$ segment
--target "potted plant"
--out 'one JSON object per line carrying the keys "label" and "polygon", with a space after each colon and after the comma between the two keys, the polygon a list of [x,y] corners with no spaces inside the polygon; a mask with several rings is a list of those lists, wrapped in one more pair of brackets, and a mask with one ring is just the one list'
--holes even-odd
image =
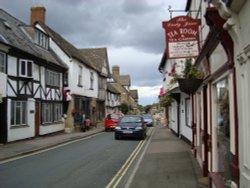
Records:
{"label": "potted plant", "polygon": [[185,67],[181,74],[175,74],[173,75],[173,79],[169,82],[172,83],[173,83],[177,81],[179,84],[180,90],[188,94],[192,94],[195,93],[198,88],[199,88],[203,81],[204,76],[204,72],[200,70],[195,66],[192,64],[192,60],[190,59],[186,59],[185,63]]}

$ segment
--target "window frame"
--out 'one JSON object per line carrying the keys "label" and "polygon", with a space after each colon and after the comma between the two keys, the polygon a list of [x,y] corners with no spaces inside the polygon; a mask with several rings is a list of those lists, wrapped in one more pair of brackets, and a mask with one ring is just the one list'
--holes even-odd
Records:
{"label": "window frame", "polygon": [[[10,122],[11,126],[16,126],[14,127],[21,126],[27,125],[27,101],[17,100],[12,100],[11,103],[11,109]],[[19,121],[18,118],[18,113],[20,117],[19,116]],[[19,103],[21,104],[18,104]],[[20,122],[17,122],[18,121]]]}
{"label": "window frame", "polygon": [[32,78],[33,76],[33,61],[31,60],[23,59],[19,59],[19,76],[22,77]]}
{"label": "window frame", "polygon": [[35,43],[39,46],[43,48],[48,50],[49,46],[49,38],[46,34],[41,31],[37,29],[36,31],[35,38]]}
{"label": "window frame", "polygon": [[46,74],[45,81],[46,85],[49,86],[55,87],[59,88],[60,86],[60,73],[55,71],[49,70],[51,69],[46,69],[45,74]]}
{"label": "window frame", "polygon": [[61,121],[61,120],[63,113],[63,108],[62,103],[55,103],[49,102],[45,102],[43,103],[42,104],[42,111],[41,109],[42,117],[42,124],[46,124],[53,123]]}
{"label": "window frame", "polygon": [[92,71],[90,71],[90,89],[93,90],[94,88],[94,72]]}
{"label": "window frame", "polygon": [[186,99],[185,97],[185,118],[186,126],[191,128],[192,116],[191,104],[191,100],[188,96]]}
{"label": "window frame", "polygon": [[82,77],[83,79],[82,74],[83,67],[80,65],[78,67],[78,83],[77,83],[79,87],[83,87],[82,82]]}
{"label": "window frame", "polygon": [[[0,56],[3,55],[3,61],[0,61],[0,72],[6,73],[6,54],[2,52],[0,52]],[[0,58],[0,60],[1,60],[1,59]]]}

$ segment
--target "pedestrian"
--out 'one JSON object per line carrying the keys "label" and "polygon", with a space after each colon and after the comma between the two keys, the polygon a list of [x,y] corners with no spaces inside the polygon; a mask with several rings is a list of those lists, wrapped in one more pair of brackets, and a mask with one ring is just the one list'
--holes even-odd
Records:
{"label": "pedestrian", "polygon": [[90,116],[86,116],[85,122],[86,130],[89,130],[91,125],[91,121],[89,117]]}
{"label": "pedestrian", "polygon": [[84,133],[86,130],[86,116],[84,112],[82,116],[82,122],[81,129]]}

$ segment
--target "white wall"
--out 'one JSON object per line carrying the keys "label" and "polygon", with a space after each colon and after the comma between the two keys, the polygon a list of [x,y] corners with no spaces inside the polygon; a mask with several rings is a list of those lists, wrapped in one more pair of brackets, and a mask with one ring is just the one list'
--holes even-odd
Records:
{"label": "white wall", "polygon": [[7,56],[8,60],[7,59],[8,65],[7,74],[11,76],[17,76],[17,58],[9,55]]}
{"label": "white wall", "polygon": [[43,135],[55,132],[62,131],[64,130],[65,126],[64,127],[64,122],[60,122],[56,123],[53,123],[53,125],[48,125],[50,126],[46,125],[40,125],[39,131],[40,135]]}
{"label": "white wall", "polygon": [[34,116],[35,116],[35,100],[30,98],[27,102],[27,127],[17,127],[15,128],[11,127],[11,119],[10,121],[11,115],[10,116],[11,110],[11,99],[8,99],[8,105],[7,103],[8,109],[8,117],[7,121],[8,127],[8,133],[7,138],[8,138],[7,142],[9,142],[22,139],[33,137],[35,136]]}
{"label": "white wall", "polygon": [[[91,97],[96,98],[98,97],[98,74],[95,70],[91,69],[76,59],[70,57],[62,51],[62,50],[54,41],[50,39],[50,46],[57,55],[61,58],[63,62],[67,64],[68,68],[68,85],[70,86],[64,89],[70,89],[72,93],[83,96]],[[79,66],[83,67],[82,68],[82,81],[83,87],[79,87],[78,84],[78,74]],[[90,71],[94,72],[94,83],[93,90],[90,90]]]}
{"label": "white wall", "polygon": [[238,115],[239,142],[239,156],[240,178],[240,184],[242,188],[250,187],[250,151],[249,147],[250,139],[250,118],[249,114],[250,110],[250,98],[249,100],[250,92],[250,84],[249,86],[250,78],[250,54],[249,49],[250,41],[249,37],[250,29],[250,24],[249,20],[250,12],[249,13],[250,7],[250,1],[246,1],[244,5],[239,14],[233,14],[231,18],[230,17],[230,22],[235,23],[229,32],[232,37],[234,41],[234,46],[235,54],[234,54],[236,66],[237,83]]}

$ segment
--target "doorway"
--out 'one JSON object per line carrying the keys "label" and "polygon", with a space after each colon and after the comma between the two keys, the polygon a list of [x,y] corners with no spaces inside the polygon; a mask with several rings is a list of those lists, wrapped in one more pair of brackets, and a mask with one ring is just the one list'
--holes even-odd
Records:
{"label": "doorway", "polygon": [[40,102],[36,101],[35,106],[35,135],[36,137],[39,136],[40,128],[39,130],[40,124]]}

